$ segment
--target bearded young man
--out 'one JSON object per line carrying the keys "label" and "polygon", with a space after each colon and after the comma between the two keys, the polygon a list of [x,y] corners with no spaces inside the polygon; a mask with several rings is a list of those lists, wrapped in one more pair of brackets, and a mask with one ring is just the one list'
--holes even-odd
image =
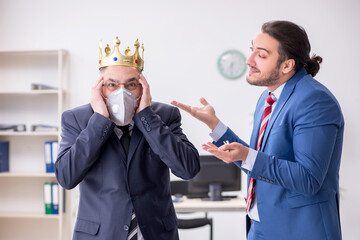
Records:
{"label": "bearded young man", "polygon": [[72,189],[79,184],[80,196],[79,208],[73,236],[73,240],[141,240],[146,239],[178,240],[177,219],[171,197],[169,168],[177,176],[183,179],[189,179],[196,175],[200,168],[198,151],[188,140],[181,128],[181,116],[179,110],[172,106],[152,101],[148,82],[141,73],[143,69],[143,60],[138,53],[139,43],[135,42],[136,52],[132,55],[127,49],[124,55],[120,54],[119,49],[120,42],[117,37],[114,41],[114,49],[110,54],[110,47],[105,48],[106,56],[102,55],[101,45],[100,52],[99,66],[101,75],[92,88],[90,104],[84,105],[64,112],[62,116],[62,129],[59,153],[55,166],[55,172],[59,183],[66,189]]}
{"label": "bearded young man", "polygon": [[[228,163],[233,162],[248,174],[247,217],[247,239],[252,240],[256,239],[279,240],[297,240],[341,239],[341,231],[339,211],[339,172],[343,141],[344,121],[340,106],[336,99],[327,88],[313,78],[319,70],[322,58],[316,55],[310,56],[311,47],[305,30],[292,22],[284,21],[272,21],[264,24],[261,31],[252,42],[251,53],[247,60],[249,71],[247,80],[250,84],[268,87],[259,98],[254,115],[254,125],[249,146],[218,119],[212,106],[208,104],[204,98],[200,100],[204,107],[194,107],[174,101],[171,103],[186,111],[209,126],[214,143],[203,144],[203,149]],[[223,145],[224,141],[231,143]]]}

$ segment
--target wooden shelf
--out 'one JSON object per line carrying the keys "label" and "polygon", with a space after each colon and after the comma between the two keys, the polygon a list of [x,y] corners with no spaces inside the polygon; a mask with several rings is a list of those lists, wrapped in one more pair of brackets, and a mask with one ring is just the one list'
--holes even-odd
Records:
{"label": "wooden shelf", "polygon": [[[45,173],[45,142],[60,140],[61,120],[61,115],[68,105],[67,93],[69,89],[69,56],[66,50],[61,49],[19,50],[11,51],[7,50],[0,51],[0,81],[1,85],[0,94],[0,106],[1,124],[12,124],[25,125],[27,130],[15,132],[10,130],[0,131],[0,141],[9,142],[9,162],[10,172],[0,172],[0,201],[1,205],[0,214],[1,226],[0,239],[34,239],[43,240],[47,239],[60,240],[70,240],[70,215],[65,212],[70,208],[65,206],[65,202],[69,201],[64,189],[59,185],[58,200],[59,214],[45,214],[44,203],[44,183],[50,182],[57,183],[55,173]],[[32,89],[33,84],[42,84],[42,87],[51,87],[48,89]],[[57,126],[57,128],[48,129],[41,125]],[[35,124],[40,124],[36,131],[32,131]],[[46,223],[46,229],[44,229],[43,223]]]}
{"label": "wooden shelf", "polygon": [[29,54],[33,55],[40,54],[48,54],[55,55],[59,53],[66,54],[66,51],[62,49],[44,49],[32,50],[28,50],[24,49],[26,50],[7,50],[1,51],[0,49],[0,54],[4,54],[3,55],[7,54],[11,55],[16,54]]}
{"label": "wooden shelf", "polygon": [[20,131],[16,132],[10,131],[0,131],[0,136],[52,136],[56,137],[60,135],[61,134],[57,131],[50,131],[52,132],[46,131],[31,132],[29,131]]}
{"label": "wooden shelf", "polygon": [[1,212],[0,210],[0,218],[19,218],[38,219],[54,219],[59,220],[59,215],[51,214],[46,214],[39,212]]}
{"label": "wooden shelf", "polygon": [[42,89],[40,90],[36,90],[18,91],[0,91],[0,95],[32,95],[49,94],[58,94],[59,92],[59,90],[55,89]]}
{"label": "wooden shelf", "polygon": [[5,177],[12,177],[16,178],[17,177],[22,178],[26,177],[35,178],[55,178],[55,173],[51,173],[33,172],[4,172],[0,173],[0,178]]}

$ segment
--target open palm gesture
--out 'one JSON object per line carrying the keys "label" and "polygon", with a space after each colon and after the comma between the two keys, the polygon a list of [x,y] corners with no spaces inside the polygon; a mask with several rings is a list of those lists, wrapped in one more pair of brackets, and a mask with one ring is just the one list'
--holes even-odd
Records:
{"label": "open palm gesture", "polygon": [[184,104],[176,101],[172,101],[171,104],[189,113],[194,117],[203,122],[212,130],[216,127],[220,120],[216,116],[214,108],[203,98],[201,98],[200,101],[203,106],[201,107],[196,107]]}

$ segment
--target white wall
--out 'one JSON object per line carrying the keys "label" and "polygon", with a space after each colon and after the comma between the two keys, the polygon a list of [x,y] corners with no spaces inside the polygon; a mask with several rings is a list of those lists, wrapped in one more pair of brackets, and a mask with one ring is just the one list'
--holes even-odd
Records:
{"label": "white wall", "polygon": [[[124,49],[138,38],[145,46],[145,75],[150,83],[153,100],[168,103],[173,99],[194,105],[199,105],[198,100],[202,95],[214,106],[219,117],[244,139],[248,141],[251,131],[252,113],[256,102],[263,88],[254,87],[247,84],[244,77],[235,81],[224,80],[216,69],[216,60],[222,52],[231,48],[235,48],[248,55],[251,41],[259,31],[262,24],[266,21],[276,19],[284,19],[293,21],[305,27],[311,41],[313,52],[325,58],[317,78],[328,87],[338,99],[342,107],[346,123],[344,148],[340,176],[340,184],[342,188],[341,215],[344,239],[353,239],[360,234],[357,222],[360,215],[360,209],[356,206],[360,199],[356,169],[360,168],[359,134],[360,130],[357,120],[360,116],[357,105],[359,102],[360,78],[358,73],[360,49],[360,2],[356,0],[322,0],[284,1],[278,0],[238,1],[234,0],[150,1],[142,0],[134,1],[101,1],[69,0],[57,1],[35,0],[0,0],[0,50],[33,49],[46,49],[63,48],[70,52],[70,108],[89,102],[90,88],[97,77],[98,49],[98,42],[101,38],[104,43],[111,43],[114,37],[118,35]],[[243,217],[235,214],[215,214],[219,220],[215,220],[215,239],[242,239],[243,231],[238,228],[243,225]],[[209,140],[207,128],[184,113],[183,118],[183,127],[185,132],[202,154],[201,144]],[[207,229],[181,233],[182,239],[206,239]]]}

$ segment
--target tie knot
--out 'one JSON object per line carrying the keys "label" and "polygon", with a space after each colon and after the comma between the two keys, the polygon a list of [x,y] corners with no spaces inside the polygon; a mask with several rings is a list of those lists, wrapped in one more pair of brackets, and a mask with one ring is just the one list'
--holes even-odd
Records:
{"label": "tie knot", "polygon": [[129,133],[129,125],[124,125],[126,126],[116,126],[122,131],[123,135],[128,135]]}
{"label": "tie knot", "polygon": [[272,106],[276,101],[277,100],[274,94],[270,92],[269,93],[269,94],[266,100],[265,107]]}

